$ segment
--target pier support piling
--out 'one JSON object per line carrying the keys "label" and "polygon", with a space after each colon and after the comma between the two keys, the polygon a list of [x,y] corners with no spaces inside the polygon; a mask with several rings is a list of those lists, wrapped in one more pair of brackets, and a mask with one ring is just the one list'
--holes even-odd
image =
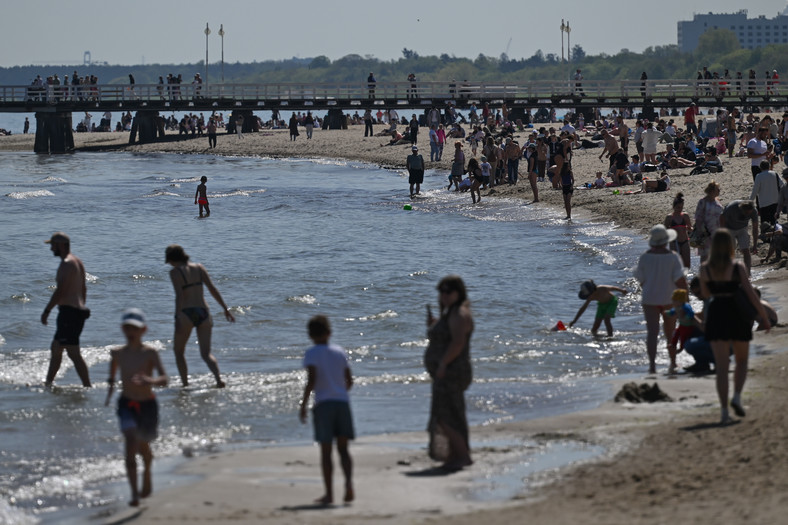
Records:
{"label": "pier support piling", "polygon": [[36,134],[34,148],[34,153],[65,153],[74,151],[74,143],[72,125],[72,116],[71,112],[35,112],[36,124]]}
{"label": "pier support piling", "polygon": [[136,140],[139,134],[139,144],[155,142],[157,136],[164,136],[163,121],[159,116],[158,111],[137,111],[132,121],[132,128],[129,137],[129,144],[133,144],[138,141]]}

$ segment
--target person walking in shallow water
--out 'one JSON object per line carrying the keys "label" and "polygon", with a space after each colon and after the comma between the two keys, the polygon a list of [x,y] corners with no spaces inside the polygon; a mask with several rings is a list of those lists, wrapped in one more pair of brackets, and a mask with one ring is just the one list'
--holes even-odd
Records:
{"label": "person walking in shallow water", "polygon": [[176,296],[175,331],[173,343],[177,366],[183,387],[188,386],[188,370],[185,358],[185,350],[192,328],[196,328],[201,356],[213,374],[218,388],[223,388],[225,383],[220,376],[217,360],[211,353],[212,318],[203,294],[205,286],[223,309],[226,319],[230,322],[235,322],[235,318],[229,310],[221,295],[212,282],[203,264],[189,262],[189,257],[180,245],[169,245],[165,253],[165,261],[173,267],[169,272]]}
{"label": "person walking in shallow water", "polygon": [[[202,175],[201,180],[201,184],[198,186],[195,194],[194,203],[199,205],[199,217],[201,218],[210,216],[210,210],[208,201],[207,196],[207,185],[206,187],[207,177]],[[203,213],[205,210],[205,216]]]}
{"label": "person walking in shallow water", "polygon": [[[153,456],[149,443],[157,437],[158,415],[158,404],[152,390],[153,386],[167,386],[168,379],[160,360],[158,352],[154,348],[143,343],[142,338],[147,329],[145,315],[140,309],[128,309],[122,315],[121,326],[126,338],[126,345],[111,351],[108,394],[104,405],[108,406],[114,391],[115,376],[119,371],[122,387],[122,391],[118,401],[117,413],[125,442],[125,464],[132,495],[129,505],[135,507],[139,505],[139,499],[148,497],[152,492],[152,466]],[[136,454],[142,455],[144,467],[142,487],[140,492],[137,476]],[[154,370],[158,377],[153,377]]]}
{"label": "person walking in shallow water", "polygon": [[58,305],[57,327],[51,346],[51,356],[45,384],[51,386],[60,367],[64,349],[72,361],[76,371],[85,387],[91,387],[87,365],[80,354],[79,340],[85,321],[90,315],[90,310],[86,306],[86,272],[82,261],[70,251],[70,239],[64,232],[56,232],[45,243],[49,244],[53,255],[62,259],[56,275],[56,287],[40,318],[42,324],[47,325],[49,314],[54,307]]}

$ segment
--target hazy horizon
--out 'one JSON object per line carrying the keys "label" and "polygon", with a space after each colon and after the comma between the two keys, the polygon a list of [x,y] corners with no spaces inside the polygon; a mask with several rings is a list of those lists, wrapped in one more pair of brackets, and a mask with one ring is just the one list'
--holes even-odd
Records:
{"label": "hazy horizon", "polygon": [[[42,0],[12,0],[4,5],[0,28],[7,44],[0,49],[0,66],[81,66],[87,50],[93,63],[113,65],[185,64],[205,61],[205,26],[208,22],[211,32],[208,38],[209,64],[221,61],[222,41],[218,33],[221,24],[224,28],[224,62],[243,63],[327,56],[333,61],[349,54],[368,55],[383,61],[401,58],[404,47],[424,56],[446,54],[474,59],[480,54],[497,57],[506,52],[510,58],[530,58],[538,49],[559,56],[567,54],[567,34],[560,30],[562,19],[570,23],[569,46],[580,45],[588,55],[615,54],[625,48],[638,53],[650,46],[677,44],[677,21],[690,20],[696,12],[732,13],[742,9],[740,1],[728,0],[709,2],[669,0],[633,4],[624,0],[606,0],[596,3],[574,0],[547,6],[539,12],[527,2],[516,4],[494,0],[483,5],[469,0],[438,4],[401,0],[392,11],[392,4],[379,1],[341,0],[334,3],[302,0],[296,16],[288,3],[263,3],[252,0],[229,0],[222,2],[192,0],[184,10],[182,3],[138,0],[133,9],[123,10],[120,3],[95,0],[75,0],[65,3],[53,3]],[[786,8],[786,0],[762,0],[747,7],[749,18],[763,15],[770,19]]]}

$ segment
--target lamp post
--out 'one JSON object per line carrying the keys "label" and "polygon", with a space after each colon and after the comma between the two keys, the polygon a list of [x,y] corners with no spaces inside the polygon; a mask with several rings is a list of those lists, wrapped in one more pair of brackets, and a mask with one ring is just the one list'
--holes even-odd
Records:
{"label": "lamp post", "polygon": [[224,82],[224,61],[223,38],[225,34],[225,33],[223,29],[223,24],[221,24],[218,33],[221,38],[221,65],[222,85]]}
{"label": "lamp post", "polygon": [[207,85],[208,79],[208,36],[210,35],[211,31],[210,31],[208,23],[206,23],[206,27],[204,31],[206,38],[206,47],[205,70],[205,76],[204,81]]}
{"label": "lamp post", "polygon": [[564,40],[563,35],[567,26],[565,24],[564,19],[562,19],[560,27],[561,35],[561,49],[562,53],[561,58],[563,64],[564,61]]}
{"label": "lamp post", "polygon": [[569,21],[567,20],[566,24],[565,31],[567,34],[567,62],[571,62],[571,50],[570,35],[571,29],[569,25]]}

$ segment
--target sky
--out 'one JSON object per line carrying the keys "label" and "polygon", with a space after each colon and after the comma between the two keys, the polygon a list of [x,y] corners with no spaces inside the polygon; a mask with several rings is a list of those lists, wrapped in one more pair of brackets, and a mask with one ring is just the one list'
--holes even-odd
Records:
{"label": "sky", "polygon": [[0,66],[31,65],[82,65],[85,51],[90,51],[91,60],[114,65],[195,63],[205,59],[206,39],[204,32],[207,23],[212,31],[208,38],[209,63],[219,63],[223,42],[218,33],[221,24],[224,28],[224,60],[228,63],[314,57],[322,54],[334,60],[349,54],[369,55],[382,60],[401,59],[403,47],[424,55],[448,55],[475,58],[480,54],[497,57],[506,52],[510,58],[530,58],[537,49],[560,56],[562,39],[566,47],[566,34],[560,31],[562,19],[569,23],[571,45],[581,45],[587,54],[616,53],[623,48],[639,53],[649,46],[677,44],[677,21],[692,19],[694,13],[734,13],[746,5],[749,17],[773,17],[786,8],[787,0],[717,0],[713,2],[692,0],[572,0],[537,2],[530,0],[431,0],[297,0],[291,1],[243,0],[1,0],[0,32],[4,42],[0,49]]}

